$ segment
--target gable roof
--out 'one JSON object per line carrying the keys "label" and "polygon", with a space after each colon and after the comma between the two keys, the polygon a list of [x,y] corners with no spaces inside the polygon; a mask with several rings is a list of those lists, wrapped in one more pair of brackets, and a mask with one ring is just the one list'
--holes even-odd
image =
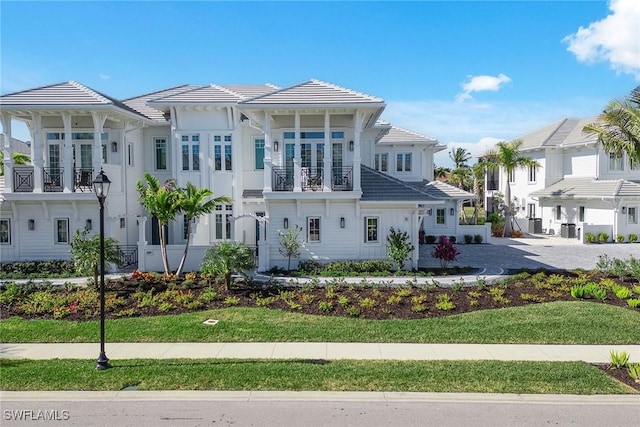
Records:
{"label": "gable roof", "polygon": [[345,104],[384,104],[384,99],[369,95],[319,80],[312,79],[293,86],[281,89],[243,101],[239,104],[244,105],[322,105]]}
{"label": "gable roof", "polygon": [[600,180],[593,178],[566,178],[546,188],[532,192],[529,196],[534,197],[550,199],[582,199],[623,198],[640,198],[640,181],[633,181],[620,179],[614,180]]}
{"label": "gable roof", "polygon": [[129,107],[148,118],[157,121],[166,121],[167,119],[162,111],[147,105],[147,102],[152,99],[172,95],[196,88],[201,86],[185,84],[183,85],[130,98],[123,100],[122,102]]}
{"label": "gable roof", "polygon": [[243,99],[247,99],[256,97],[264,95],[272,92],[281,88],[272,84],[267,84],[263,85],[220,85],[220,86],[228,89],[240,95]]}

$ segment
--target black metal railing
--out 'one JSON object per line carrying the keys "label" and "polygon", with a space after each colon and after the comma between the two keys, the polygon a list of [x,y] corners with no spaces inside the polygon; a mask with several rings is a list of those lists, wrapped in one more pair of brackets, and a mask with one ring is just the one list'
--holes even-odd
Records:
{"label": "black metal railing", "polygon": [[93,168],[75,168],[74,173],[74,191],[79,191],[83,192],[87,191],[89,192],[93,191]]}
{"label": "black metal railing", "polygon": [[43,192],[63,192],[63,168],[43,168]]}
{"label": "black metal railing", "polygon": [[352,167],[346,167],[338,168],[334,167],[332,170],[331,183],[332,181],[332,191],[352,191],[353,187]]}
{"label": "black metal railing", "polygon": [[302,167],[302,174],[301,185],[302,191],[323,191],[323,168],[318,168]]}
{"label": "black metal railing", "polygon": [[294,182],[293,173],[293,168],[274,167],[272,170],[272,187],[273,191],[292,191]]}
{"label": "black metal railing", "polygon": [[120,254],[118,265],[119,268],[132,267],[137,267],[138,263],[138,249],[136,245],[120,245],[118,246]]}
{"label": "black metal railing", "polygon": [[33,192],[34,188],[34,171],[33,167],[26,166],[20,167],[14,166],[13,171],[13,192]]}

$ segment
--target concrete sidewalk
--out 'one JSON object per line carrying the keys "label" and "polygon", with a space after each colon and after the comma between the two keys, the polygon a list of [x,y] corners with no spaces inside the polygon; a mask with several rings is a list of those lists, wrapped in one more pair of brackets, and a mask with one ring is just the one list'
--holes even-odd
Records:
{"label": "concrete sidewalk", "polygon": [[[558,345],[494,344],[437,344],[393,343],[270,342],[266,343],[106,343],[106,354],[111,359],[197,359],[269,359],[273,360],[292,359],[310,359],[337,360],[342,359],[365,360],[493,360],[516,361],[583,361],[589,363],[610,363],[610,350],[628,352],[631,362],[640,362],[640,345]],[[99,350],[99,343],[37,343],[31,344],[15,343],[1,343],[0,348],[0,359],[92,359],[97,357]]]}

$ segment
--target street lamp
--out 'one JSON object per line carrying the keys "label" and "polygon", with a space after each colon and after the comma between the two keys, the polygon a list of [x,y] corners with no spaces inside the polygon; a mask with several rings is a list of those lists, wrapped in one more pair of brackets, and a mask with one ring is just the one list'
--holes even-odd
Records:
{"label": "street lamp", "polygon": [[105,283],[104,278],[105,274],[104,235],[104,202],[108,194],[109,188],[111,182],[101,169],[99,173],[96,177],[93,182],[94,191],[98,199],[100,206],[100,353],[96,365],[96,370],[103,370],[110,367],[108,358],[105,353]]}

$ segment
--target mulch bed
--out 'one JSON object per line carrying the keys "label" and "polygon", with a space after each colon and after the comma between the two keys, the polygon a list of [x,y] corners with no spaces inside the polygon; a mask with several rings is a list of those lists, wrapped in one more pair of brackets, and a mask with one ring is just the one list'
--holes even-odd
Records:
{"label": "mulch bed", "polygon": [[614,379],[622,383],[627,385],[635,390],[640,394],[640,383],[634,381],[629,375],[626,368],[616,369],[612,369],[609,364],[593,364],[597,367],[603,371],[608,375]]}

